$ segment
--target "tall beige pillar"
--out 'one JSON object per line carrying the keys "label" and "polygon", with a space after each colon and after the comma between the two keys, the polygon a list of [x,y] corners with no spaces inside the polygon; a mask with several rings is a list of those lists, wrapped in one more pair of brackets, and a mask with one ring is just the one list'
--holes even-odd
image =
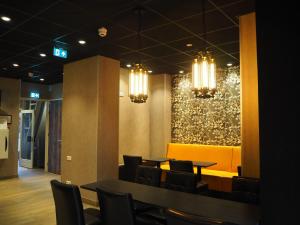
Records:
{"label": "tall beige pillar", "polygon": [[257,57],[256,34],[256,24],[255,13],[251,13],[240,17],[240,45],[241,91],[241,131],[242,165],[242,176],[256,177],[260,177],[259,143],[259,123],[258,100],[258,78]]}
{"label": "tall beige pillar", "polygon": [[[62,120],[62,141],[61,176],[63,182],[70,181],[74,184],[80,185],[108,178],[117,178],[118,174],[118,137],[119,103],[119,80],[120,66],[119,61],[100,56],[96,56],[64,65],[63,99]],[[81,190],[82,198],[86,201],[94,203],[97,199],[95,194],[85,190]]]}
{"label": "tall beige pillar", "polygon": [[150,81],[150,88],[151,96],[149,100],[150,102],[150,154],[152,158],[166,157],[167,144],[171,142],[171,75],[167,74],[161,74],[157,75],[152,75]]}

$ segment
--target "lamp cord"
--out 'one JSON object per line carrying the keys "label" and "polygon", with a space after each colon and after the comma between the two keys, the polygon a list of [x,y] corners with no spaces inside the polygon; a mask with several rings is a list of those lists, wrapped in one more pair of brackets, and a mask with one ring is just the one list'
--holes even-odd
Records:
{"label": "lamp cord", "polygon": [[139,60],[139,64],[141,64],[141,58],[139,53],[141,48],[141,34],[140,36],[141,28],[141,21],[142,17],[141,12],[141,8],[138,8],[138,34],[137,32],[138,36],[138,48]]}
{"label": "lamp cord", "polygon": [[203,35],[205,43],[206,46],[207,37],[206,34],[206,18],[205,14],[206,8],[206,0],[202,0],[202,18],[203,16],[202,20],[203,24],[202,23],[203,27]]}

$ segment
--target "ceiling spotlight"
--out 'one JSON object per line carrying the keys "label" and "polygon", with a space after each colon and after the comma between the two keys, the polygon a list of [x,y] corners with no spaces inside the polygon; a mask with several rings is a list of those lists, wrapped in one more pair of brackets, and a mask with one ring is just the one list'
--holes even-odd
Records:
{"label": "ceiling spotlight", "polygon": [[82,45],[86,44],[86,41],[82,40],[79,40],[78,43]]}
{"label": "ceiling spotlight", "polygon": [[12,21],[10,20],[12,19],[6,16],[2,16],[1,19],[6,22]]}
{"label": "ceiling spotlight", "polygon": [[152,73],[152,70],[148,70],[148,73]]}
{"label": "ceiling spotlight", "polygon": [[11,64],[14,66],[12,67],[19,67],[19,64],[15,63]]}
{"label": "ceiling spotlight", "polygon": [[127,64],[126,67],[129,68],[131,67],[131,64]]}
{"label": "ceiling spotlight", "polygon": [[40,78],[40,81],[44,82],[42,81],[46,80],[44,78]]}
{"label": "ceiling spotlight", "polygon": [[182,70],[180,70],[179,73],[182,74],[185,72]]}
{"label": "ceiling spotlight", "polygon": [[41,58],[42,57],[46,57],[46,54],[44,53],[40,53]]}
{"label": "ceiling spotlight", "polygon": [[191,43],[187,43],[186,46],[188,47],[192,47],[194,45]]}
{"label": "ceiling spotlight", "polygon": [[98,33],[100,37],[105,37],[107,34],[107,28],[103,27],[102,27],[98,29]]}
{"label": "ceiling spotlight", "polygon": [[227,63],[227,66],[230,67],[234,64],[231,63]]}

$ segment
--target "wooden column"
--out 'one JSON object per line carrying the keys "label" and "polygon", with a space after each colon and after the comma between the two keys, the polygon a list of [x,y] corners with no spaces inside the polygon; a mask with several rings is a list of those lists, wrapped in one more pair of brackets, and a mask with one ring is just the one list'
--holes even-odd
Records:
{"label": "wooden column", "polygon": [[251,13],[240,17],[240,64],[241,72],[240,70],[241,80],[241,137],[242,159],[242,176],[257,177],[260,177],[259,142],[259,120],[258,97],[258,81],[257,58],[256,33],[256,28],[255,13]]}
{"label": "wooden column", "polygon": [[[64,65],[63,99],[62,120],[62,146],[61,169],[61,177],[63,182],[70,181],[74,184],[79,185],[107,178],[117,178],[118,172],[118,131],[119,109],[119,80],[120,66],[119,61],[100,56],[96,56]],[[95,194],[81,189],[83,199],[93,203],[98,199]],[[72,160],[67,160],[67,156],[71,156]]]}

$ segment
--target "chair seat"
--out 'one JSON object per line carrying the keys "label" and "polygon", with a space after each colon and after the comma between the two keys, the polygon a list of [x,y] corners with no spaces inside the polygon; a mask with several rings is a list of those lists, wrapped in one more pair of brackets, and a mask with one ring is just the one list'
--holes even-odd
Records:
{"label": "chair seat", "polygon": [[87,213],[84,213],[85,221],[85,225],[101,225],[101,221],[100,218],[94,216]]}
{"label": "chair seat", "polygon": [[93,216],[100,219],[101,217],[100,210],[95,208],[86,208],[85,210],[84,208],[84,213],[89,215],[92,216]]}
{"label": "chair seat", "polygon": [[135,201],[134,202],[134,209],[137,214],[143,213],[149,210],[155,209],[156,208],[148,204]]}
{"label": "chair seat", "polygon": [[165,209],[161,208],[153,208],[149,210],[141,214],[141,215],[152,218],[160,222],[165,224],[166,222]]}
{"label": "chair seat", "polygon": [[162,223],[162,222],[155,219],[149,216],[145,215],[137,215],[136,218],[136,224],[139,225],[166,225],[166,223]]}
{"label": "chair seat", "polygon": [[196,185],[196,188],[197,192],[207,191],[208,189],[208,184],[206,182],[202,181],[198,181]]}

